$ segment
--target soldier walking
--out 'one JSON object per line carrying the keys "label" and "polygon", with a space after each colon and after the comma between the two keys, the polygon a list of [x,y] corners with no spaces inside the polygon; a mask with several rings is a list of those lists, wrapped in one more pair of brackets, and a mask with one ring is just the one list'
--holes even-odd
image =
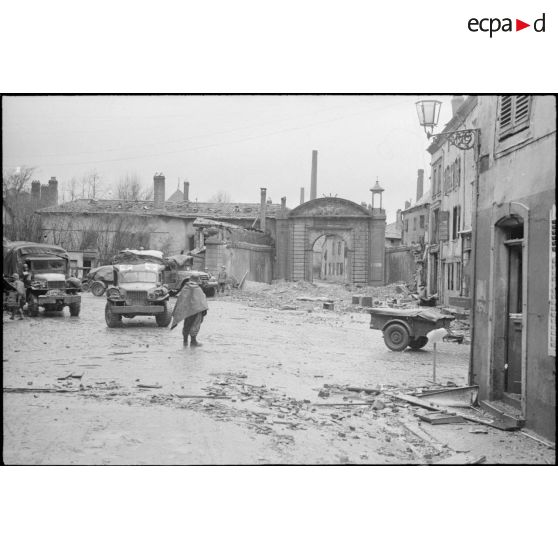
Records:
{"label": "soldier walking", "polygon": [[220,270],[218,274],[217,280],[218,282],[218,293],[225,293],[225,289],[227,278],[226,267],[223,265]]}
{"label": "soldier walking", "polygon": [[188,336],[191,340],[191,347],[199,346],[202,344],[197,341],[197,336],[204,318],[207,313],[208,306],[206,297],[198,283],[197,277],[191,277],[188,283],[183,287],[178,296],[176,304],[173,311],[171,330],[175,328],[183,320],[183,342],[186,347],[188,344]]}

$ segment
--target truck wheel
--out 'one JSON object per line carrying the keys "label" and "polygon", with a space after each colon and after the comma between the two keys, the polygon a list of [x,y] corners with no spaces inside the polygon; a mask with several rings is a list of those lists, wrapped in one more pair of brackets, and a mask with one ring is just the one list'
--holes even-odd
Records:
{"label": "truck wheel", "polygon": [[91,286],[90,290],[94,296],[98,296],[99,297],[103,295],[106,289],[106,286],[100,281],[95,281]]}
{"label": "truck wheel", "polygon": [[107,302],[105,309],[105,319],[106,323],[109,328],[119,327],[122,323],[122,319],[121,315],[112,313],[112,309],[111,304]]}
{"label": "truck wheel", "polygon": [[30,317],[34,317],[38,316],[39,310],[39,306],[38,299],[35,295],[31,294],[30,294],[28,298],[28,313]]}
{"label": "truck wheel", "polygon": [[409,348],[413,350],[417,350],[423,348],[428,342],[428,338],[425,336],[420,336],[422,337],[417,337],[410,340],[409,344]]}
{"label": "truck wheel", "polygon": [[164,305],[164,312],[155,315],[158,327],[167,327],[170,323],[172,318],[172,314],[169,310],[167,302],[165,302]]}
{"label": "truck wheel", "polygon": [[79,316],[81,306],[81,302],[75,302],[77,303],[73,303],[69,304],[70,316],[76,317]]}
{"label": "truck wheel", "polygon": [[409,343],[410,339],[409,333],[405,326],[395,323],[394,324],[388,325],[384,331],[384,342],[389,349],[395,351],[401,351],[405,349]]}
{"label": "truck wheel", "polygon": [[209,288],[207,288],[204,292],[207,297],[214,297],[215,295],[215,288],[211,287]]}
{"label": "truck wheel", "polygon": [[88,282],[86,281],[81,283],[81,291],[84,292],[89,292],[90,288],[90,286]]}

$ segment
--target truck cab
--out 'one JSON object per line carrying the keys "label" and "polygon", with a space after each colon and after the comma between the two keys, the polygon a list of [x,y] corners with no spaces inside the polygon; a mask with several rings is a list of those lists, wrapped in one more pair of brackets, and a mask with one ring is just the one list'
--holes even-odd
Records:
{"label": "truck cab", "polygon": [[[26,242],[9,242],[3,246],[4,254],[4,274],[18,273],[24,282],[29,315],[33,317],[38,316],[40,306],[47,311],[62,311],[65,306],[69,306],[70,316],[78,316],[81,308],[80,282],[70,276],[70,263],[69,256],[65,250],[58,246]],[[24,274],[24,263],[28,267],[28,273]]]}
{"label": "truck cab", "polygon": [[122,318],[132,319],[136,316],[155,316],[156,322],[159,327],[167,327],[170,323],[172,315],[169,306],[169,291],[163,283],[163,265],[157,263],[146,262],[133,264],[115,264],[113,268],[114,278],[113,285],[108,287],[106,291],[105,321],[109,328],[122,326]]}

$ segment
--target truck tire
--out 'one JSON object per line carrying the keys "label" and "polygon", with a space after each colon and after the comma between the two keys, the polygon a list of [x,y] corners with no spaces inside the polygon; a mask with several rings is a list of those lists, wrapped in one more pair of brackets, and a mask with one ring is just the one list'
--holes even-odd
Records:
{"label": "truck tire", "polygon": [[122,322],[122,316],[118,314],[114,314],[112,311],[112,306],[108,301],[105,308],[105,319],[106,323],[109,328],[119,327]]}
{"label": "truck tire", "polygon": [[408,330],[404,325],[397,323],[392,323],[385,328],[384,333],[384,342],[389,349],[395,351],[402,351],[409,345],[410,337]]}
{"label": "truck tire", "polygon": [[157,326],[160,327],[168,327],[171,321],[172,317],[172,315],[168,307],[168,303],[166,301],[164,304],[164,312],[155,315],[156,319]]}
{"label": "truck tire", "polygon": [[95,296],[99,297],[103,295],[106,289],[106,287],[104,283],[100,281],[96,281],[91,285],[90,289],[91,293]]}
{"label": "truck tire", "polygon": [[204,294],[208,297],[214,297],[215,295],[215,289],[214,287],[210,287],[205,290],[204,289]]}
{"label": "truck tire", "polygon": [[428,343],[428,339],[425,335],[420,337],[416,337],[410,340],[409,344],[409,348],[413,350],[417,350],[422,348]]}
{"label": "truck tire", "polygon": [[31,294],[30,294],[28,298],[28,313],[30,317],[34,317],[38,316],[39,310],[39,306],[38,299],[35,295]]}
{"label": "truck tire", "polygon": [[81,306],[81,302],[75,302],[77,303],[73,303],[69,304],[70,316],[75,317],[79,316]]}
{"label": "truck tire", "polygon": [[81,291],[84,292],[89,292],[90,288],[89,282],[85,281],[81,283]]}

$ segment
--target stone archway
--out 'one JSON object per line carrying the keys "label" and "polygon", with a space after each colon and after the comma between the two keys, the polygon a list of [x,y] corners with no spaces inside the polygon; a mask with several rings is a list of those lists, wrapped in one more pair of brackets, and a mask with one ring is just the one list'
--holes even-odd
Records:
{"label": "stone archway", "polygon": [[349,200],[324,197],[307,202],[290,211],[288,216],[289,226],[287,279],[312,281],[314,273],[314,246],[319,237],[339,237],[344,252],[343,261],[335,261],[335,265],[342,263],[345,282],[364,284],[384,284],[384,274],[385,212],[379,209],[370,210]]}

